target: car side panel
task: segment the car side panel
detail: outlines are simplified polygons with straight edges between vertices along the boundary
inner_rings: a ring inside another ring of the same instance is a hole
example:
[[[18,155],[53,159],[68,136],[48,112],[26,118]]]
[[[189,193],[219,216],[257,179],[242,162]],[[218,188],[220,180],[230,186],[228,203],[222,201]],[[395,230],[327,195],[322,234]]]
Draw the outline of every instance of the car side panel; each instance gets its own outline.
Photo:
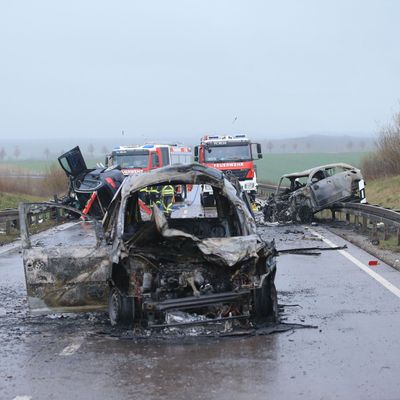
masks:
[[[107,279],[111,265],[109,254],[109,248],[105,247],[65,246],[64,247],[42,248],[37,247],[25,249],[23,256],[27,290],[30,307],[34,311],[47,311],[51,309],[63,311],[93,310],[106,307],[108,295]]]

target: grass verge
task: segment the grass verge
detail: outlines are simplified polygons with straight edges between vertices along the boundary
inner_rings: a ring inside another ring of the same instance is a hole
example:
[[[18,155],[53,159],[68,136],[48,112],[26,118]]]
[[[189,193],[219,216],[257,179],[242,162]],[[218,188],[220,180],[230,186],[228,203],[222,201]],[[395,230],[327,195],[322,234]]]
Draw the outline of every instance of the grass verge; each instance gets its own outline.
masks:
[[[400,197],[399,193],[400,183],[400,176],[395,176],[393,177],[384,178],[371,181],[367,181],[366,189],[366,193],[367,199],[370,204],[377,204],[382,206],[400,210]]]
[[[18,204],[21,202],[39,202],[48,200],[47,198],[22,194],[4,193],[0,193],[0,210],[2,210],[8,208],[18,208]]]

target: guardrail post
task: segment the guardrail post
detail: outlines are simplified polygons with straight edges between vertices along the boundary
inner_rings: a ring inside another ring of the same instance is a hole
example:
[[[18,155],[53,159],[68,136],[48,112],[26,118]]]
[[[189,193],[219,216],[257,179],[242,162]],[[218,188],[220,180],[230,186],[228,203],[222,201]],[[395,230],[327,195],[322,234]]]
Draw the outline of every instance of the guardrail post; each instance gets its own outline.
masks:
[[[388,240],[390,237],[389,230],[386,224],[384,226],[384,241]]]
[[[368,220],[366,216],[363,216],[362,219],[362,228],[364,232],[366,232],[368,228]]]
[[[60,212],[59,208],[56,207],[55,210],[55,215],[56,223],[58,224],[60,221]],[[57,203],[58,203],[58,198],[56,194],[54,194],[54,202]]]
[[[346,223],[349,224],[350,224],[350,214],[348,213],[346,213]]]
[[[374,221],[372,229],[372,237],[373,239],[377,239],[378,237],[377,225]]]
[[[8,235],[11,233],[11,221],[7,220],[6,222],[5,229],[5,234]]]

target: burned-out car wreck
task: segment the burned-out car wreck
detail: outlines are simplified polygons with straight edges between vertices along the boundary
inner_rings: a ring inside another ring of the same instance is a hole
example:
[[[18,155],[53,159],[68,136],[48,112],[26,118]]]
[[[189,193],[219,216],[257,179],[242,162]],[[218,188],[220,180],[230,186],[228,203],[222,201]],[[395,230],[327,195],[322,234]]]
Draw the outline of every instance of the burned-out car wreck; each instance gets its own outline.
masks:
[[[284,175],[281,177],[275,194],[271,195],[263,210],[264,216],[264,220],[268,222],[284,222],[288,221],[308,223],[312,221],[314,214],[322,210],[331,208],[335,203],[349,201],[366,202],[365,193],[365,184],[360,170],[350,165],[342,163],[336,163],[317,167],[307,170]]]
[[[27,204],[20,207],[25,271],[29,301],[34,308],[68,310],[108,307],[111,324],[122,322],[133,323],[143,326],[159,326],[165,323],[168,312],[181,310],[203,316],[205,320],[221,321],[233,319],[250,319],[273,320],[277,319],[277,297],[274,282],[276,270],[276,251],[273,243],[263,241],[256,232],[255,222],[239,191],[217,170],[198,164],[165,167],[139,176],[127,177],[112,201],[101,226],[95,220],[97,243],[91,247],[83,244],[79,247],[31,247],[26,225]],[[215,209],[206,213],[198,200],[197,209],[190,211],[195,205],[195,199],[166,216],[157,206],[153,206],[151,215],[143,211],[140,192],[146,187],[178,184],[211,185],[215,196]]]

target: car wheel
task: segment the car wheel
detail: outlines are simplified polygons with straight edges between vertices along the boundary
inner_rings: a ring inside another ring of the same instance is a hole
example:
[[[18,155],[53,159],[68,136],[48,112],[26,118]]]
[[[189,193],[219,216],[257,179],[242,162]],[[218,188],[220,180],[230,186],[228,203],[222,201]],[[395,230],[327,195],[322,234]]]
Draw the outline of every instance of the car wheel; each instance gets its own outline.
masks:
[[[135,300],[134,298],[121,295],[117,288],[113,287],[110,292],[108,305],[108,309],[110,321],[112,326],[119,324],[129,324],[133,322],[135,318],[136,307],[135,306]]]
[[[121,322],[122,316],[122,298],[118,290],[114,287],[110,289],[110,292],[108,306],[108,311],[111,325],[114,326]]]
[[[278,316],[278,305],[276,288],[274,283],[269,280],[266,280],[261,288],[256,289],[254,303],[255,301],[255,307],[256,317],[263,320],[268,319],[276,320]]]
[[[313,213],[311,209],[308,205],[302,205],[298,208],[297,215],[298,219],[303,223],[311,223],[313,219]]]

